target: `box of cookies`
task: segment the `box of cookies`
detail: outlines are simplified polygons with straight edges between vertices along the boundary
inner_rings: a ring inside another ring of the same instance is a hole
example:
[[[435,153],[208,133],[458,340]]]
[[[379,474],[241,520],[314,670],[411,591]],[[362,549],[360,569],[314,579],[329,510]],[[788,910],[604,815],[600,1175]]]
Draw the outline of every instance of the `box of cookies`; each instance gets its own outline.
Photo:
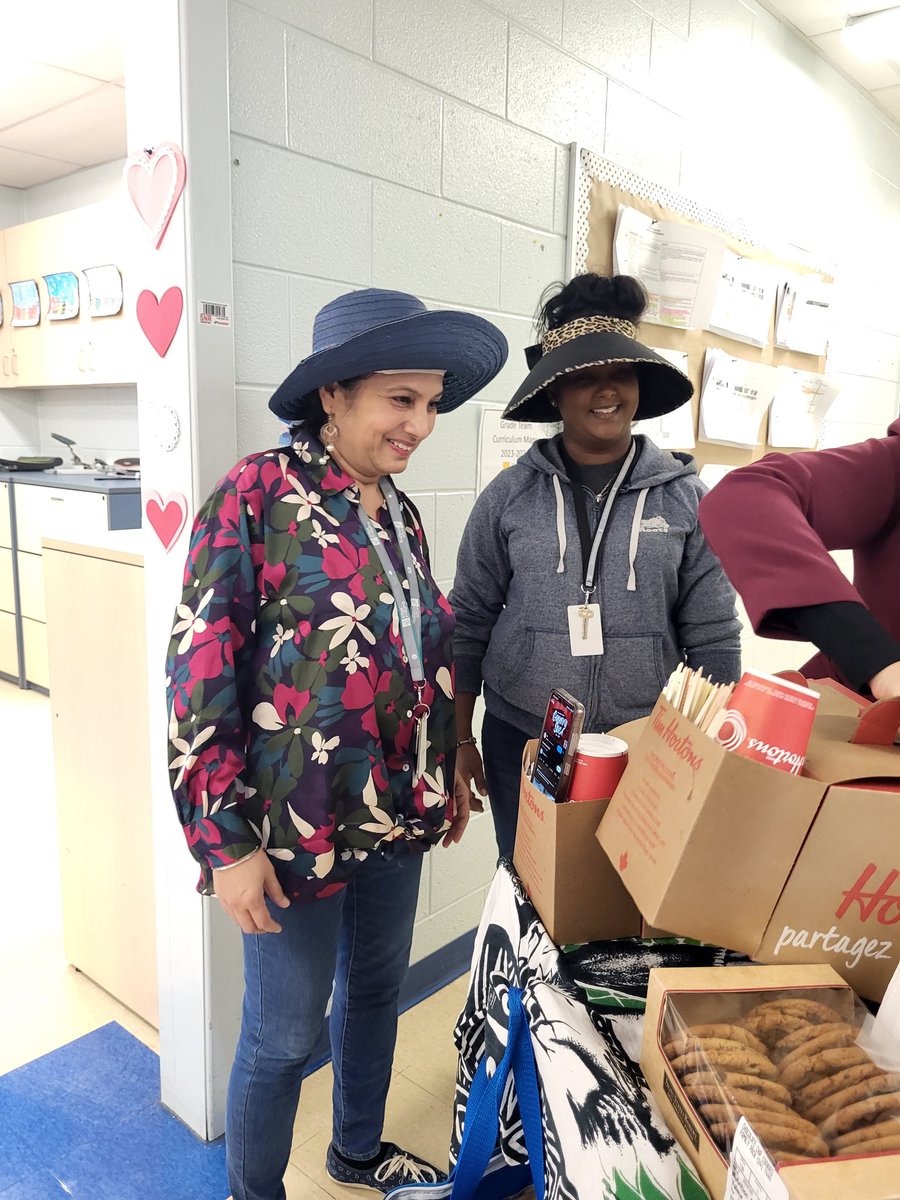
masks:
[[[725,1197],[732,1149],[739,1122],[745,1117],[793,1200],[895,1200],[900,1194],[900,1072],[866,1041],[866,1009],[842,978],[826,965],[654,969],[650,975],[640,1064],[671,1131],[694,1163],[715,1200]]]
[[[815,720],[802,774],[795,775],[734,754],[699,729],[662,696],[638,735],[632,729],[630,761],[597,830],[597,837],[647,922],[680,934],[729,947],[765,963],[828,963],[864,997],[879,1000],[900,958],[900,746],[892,744],[900,714],[900,702],[886,701],[869,706],[861,715],[838,714],[825,702]]]

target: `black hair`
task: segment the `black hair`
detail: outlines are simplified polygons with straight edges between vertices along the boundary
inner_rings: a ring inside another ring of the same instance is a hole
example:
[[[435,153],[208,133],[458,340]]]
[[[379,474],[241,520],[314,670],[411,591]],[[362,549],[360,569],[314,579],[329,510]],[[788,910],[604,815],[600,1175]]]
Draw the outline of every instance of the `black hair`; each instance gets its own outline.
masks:
[[[328,418],[321,401],[319,390],[315,389],[300,398],[295,408],[295,414],[289,424],[292,435],[301,431],[318,436],[320,430]],[[335,382],[340,387],[352,398],[360,383],[369,378],[370,373]]]
[[[549,286],[542,295],[536,321],[538,335],[541,339],[547,332],[580,317],[599,315],[623,318],[638,325],[649,301],[642,283],[627,274],[605,277],[590,272],[573,277],[567,284],[556,283]]]

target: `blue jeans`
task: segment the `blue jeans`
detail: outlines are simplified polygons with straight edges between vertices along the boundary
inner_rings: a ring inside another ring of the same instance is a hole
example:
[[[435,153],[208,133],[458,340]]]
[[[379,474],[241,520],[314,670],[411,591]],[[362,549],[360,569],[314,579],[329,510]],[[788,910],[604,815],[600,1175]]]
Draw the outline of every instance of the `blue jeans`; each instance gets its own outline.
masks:
[[[245,986],[241,1029],[229,1086],[226,1120],[227,1169],[234,1200],[284,1200],[283,1176],[289,1160],[303,1072],[321,1035],[328,1002],[334,984],[330,1029],[333,1069],[333,1140],[336,1150],[356,1160],[370,1158],[379,1152],[397,1030],[399,989],[407,971],[423,856],[400,848],[392,857],[370,854],[344,889],[327,898],[281,909],[270,904],[270,910],[282,929],[281,934],[243,935],[244,979]]]
[[[511,724],[496,717],[486,710],[483,720],[481,733],[485,779],[494,825],[499,857],[512,858],[516,836],[522,757],[529,735]]]

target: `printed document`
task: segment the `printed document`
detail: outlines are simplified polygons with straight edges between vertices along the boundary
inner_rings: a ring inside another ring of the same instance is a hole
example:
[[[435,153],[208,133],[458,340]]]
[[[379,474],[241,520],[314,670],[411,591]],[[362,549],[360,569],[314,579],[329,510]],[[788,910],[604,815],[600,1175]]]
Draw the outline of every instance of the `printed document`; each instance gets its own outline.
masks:
[[[746,448],[761,444],[760,427],[762,419],[774,396],[778,369],[768,365],[756,363],[733,357],[717,349],[708,349],[706,353],[700,405],[699,437],[703,440]]]
[[[705,328],[709,321],[719,282],[724,244],[721,238],[713,232],[689,225],[650,218],[632,208],[620,204],[614,239],[614,266],[617,273],[632,275],[640,280],[648,292],[649,303],[643,322],[681,329]]]
[[[821,423],[838,394],[837,385],[820,374],[781,367],[777,369],[776,389],[769,417],[768,443],[775,447],[795,447],[812,449],[818,445]]]
[[[777,289],[777,271],[772,265],[739,256],[726,249],[723,256],[722,270],[708,329],[761,348],[768,343]]]
[[[775,342],[777,346],[820,357],[826,353],[832,318],[831,309],[834,284],[824,280],[820,275],[810,274],[796,276],[781,285],[777,292],[776,309]]]

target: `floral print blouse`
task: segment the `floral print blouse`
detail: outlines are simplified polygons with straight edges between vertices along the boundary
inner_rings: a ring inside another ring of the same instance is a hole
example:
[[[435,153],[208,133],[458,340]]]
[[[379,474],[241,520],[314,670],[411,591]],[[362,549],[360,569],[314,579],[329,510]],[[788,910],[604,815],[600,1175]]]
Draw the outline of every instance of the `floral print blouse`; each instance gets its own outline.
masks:
[[[199,891],[212,894],[212,868],[233,863],[260,846],[270,855],[287,896],[302,900],[334,894],[371,852],[394,850],[395,841],[426,850],[447,829],[456,737],[451,671],[452,612],[430,573],[426,540],[413,504],[400,493],[412,554],[420,580],[428,746],[423,773],[418,777],[413,687],[392,595],[359,516],[359,491],[354,481],[311,439],[242,459],[219,483],[195,520],[168,656],[169,762],[173,794],[189,847],[202,868]],[[399,547],[385,506],[375,524],[406,587]]]

